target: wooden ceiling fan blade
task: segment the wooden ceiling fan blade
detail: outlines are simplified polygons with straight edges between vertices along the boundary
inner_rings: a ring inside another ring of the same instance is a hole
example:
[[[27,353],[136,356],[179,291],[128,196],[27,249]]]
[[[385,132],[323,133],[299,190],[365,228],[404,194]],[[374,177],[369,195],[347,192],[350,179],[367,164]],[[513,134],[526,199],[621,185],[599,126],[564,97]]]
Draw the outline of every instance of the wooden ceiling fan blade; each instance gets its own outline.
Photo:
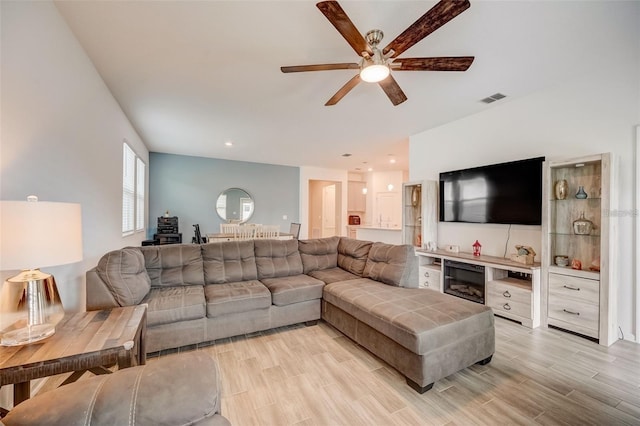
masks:
[[[359,65],[356,63],[337,63],[333,64],[321,64],[309,65],[289,66],[285,66],[281,67],[281,71],[284,73],[315,71],[338,70],[349,69],[359,69]]]
[[[407,100],[407,98],[405,94],[400,87],[397,82],[391,74],[385,79],[378,83],[395,107],[400,104]]]
[[[318,8],[345,39],[358,55],[361,56],[362,52],[366,51],[372,54],[371,49],[364,38],[344,11],[337,1],[323,1],[316,4]]]
[[[468,0],[441,0],[397,37],[386,46],[383,50],[385,54],[391,50],[395,51],[392,57],[396,57],[451,20],[471,6]]]
[[[417,58],[401,58],[395,60],[391,65],[394,71],[466,71],[474,61],[474,56],[467,56],[465,57],[439,57]]]
[[[361,80],[359,74],[357,74],[351,79],[343,86],[328,100],[325,106],[331,106],[336,104],[348,93],[356,86],[360,83]]]

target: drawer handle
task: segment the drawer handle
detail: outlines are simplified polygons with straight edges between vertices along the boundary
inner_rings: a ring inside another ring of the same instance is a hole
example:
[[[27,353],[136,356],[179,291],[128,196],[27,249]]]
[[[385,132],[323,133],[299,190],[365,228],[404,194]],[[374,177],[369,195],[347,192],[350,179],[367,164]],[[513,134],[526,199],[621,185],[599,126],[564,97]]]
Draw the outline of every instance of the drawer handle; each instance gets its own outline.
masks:
[[[507,290],[503,292],[503,296],[507,298],[511,298],[511,295],[508,290]]]
[[[580,288],[570,287],[572,286],[563,285],[563,287],[567,289],[576,291],[580,291]]]
[[[565,309],[563,309],[564,312],[572,315],[576,315],[579,316],[580,314],[579,312],[575,312]]]
[[[429,272],[425,272],[424,275],[424,276],[428,278],[429,276]]]
[[[509,304],[507,303],[506,302],[503,306],[504,309],[508,311],[512,309],[511,308]]]
[[[425,287],[430,287],[429,282],[430,281],[425,281],[424,286]]]

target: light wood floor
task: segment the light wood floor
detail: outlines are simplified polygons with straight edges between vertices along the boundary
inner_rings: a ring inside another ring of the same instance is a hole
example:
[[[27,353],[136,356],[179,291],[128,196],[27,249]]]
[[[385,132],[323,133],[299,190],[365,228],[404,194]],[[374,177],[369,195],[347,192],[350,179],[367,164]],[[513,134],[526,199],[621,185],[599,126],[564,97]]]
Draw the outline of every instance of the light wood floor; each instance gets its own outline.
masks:
[[[496,316],[496,352],[491,363],[485,366],[476,365],[437,382],[431,390],[421,396],[407,386],[403,377],[392,368],[323,322],[315,326],[292,326],[253,335],[221,340],[196,350],[205,351],[218,361],[222,377],[222,413],[235,425],[505,425],[509,424],[590,425],[640,424],[640,345],[621,340],[608,348],[557,330],[547,329],[531,330]]]

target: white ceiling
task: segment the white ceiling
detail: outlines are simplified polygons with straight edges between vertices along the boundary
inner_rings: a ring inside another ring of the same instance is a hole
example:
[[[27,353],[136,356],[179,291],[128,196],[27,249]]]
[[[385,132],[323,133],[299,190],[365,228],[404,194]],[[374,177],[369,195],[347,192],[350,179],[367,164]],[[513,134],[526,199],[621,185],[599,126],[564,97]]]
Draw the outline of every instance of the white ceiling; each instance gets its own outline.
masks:
[[[611,25],[606,2],[534,1],[473,1],[470,8],[404,53],[402,57],[475,55],[475,61],[467,72],[394,72],[395,77],[409,99],[395,108],[377,85],[361,83],[335,106],[325,108],[324,104],[356,71],[350,70],[282,74],[279,66],[358,61],[356,54],[311,1],[56,1],[56,5],[150,151],[275,164],[343,169],[407,170],[409,136],[562,82],[604,60],[607,44],[599,42],[606,25]],[[362,33],[376,27],[385,32],[384,46],[437,2],[433,1],[341,1],[344,10]],[[499,91],[509,97],[488,106],[479,100]],[[227,140],[234,141],[231,149],[223,144]],[[397,164],[389,164],[390,155],[397,159]]]

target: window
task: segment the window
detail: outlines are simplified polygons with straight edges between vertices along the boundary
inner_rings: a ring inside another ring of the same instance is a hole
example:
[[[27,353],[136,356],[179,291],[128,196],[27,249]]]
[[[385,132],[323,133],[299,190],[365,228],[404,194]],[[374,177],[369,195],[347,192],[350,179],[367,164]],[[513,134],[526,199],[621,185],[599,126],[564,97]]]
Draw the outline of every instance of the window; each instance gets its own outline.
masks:
[[[122,230],[123,236],[132,234],[135,232],[144,231],[145,225],[145,163],[139,158],[125,141],[123,144],[123,192],[122,215]]]
[[[145,165],[143,161],[136,157],[136,228],[135,226],[136,231],[143,231],[145,227]]]

